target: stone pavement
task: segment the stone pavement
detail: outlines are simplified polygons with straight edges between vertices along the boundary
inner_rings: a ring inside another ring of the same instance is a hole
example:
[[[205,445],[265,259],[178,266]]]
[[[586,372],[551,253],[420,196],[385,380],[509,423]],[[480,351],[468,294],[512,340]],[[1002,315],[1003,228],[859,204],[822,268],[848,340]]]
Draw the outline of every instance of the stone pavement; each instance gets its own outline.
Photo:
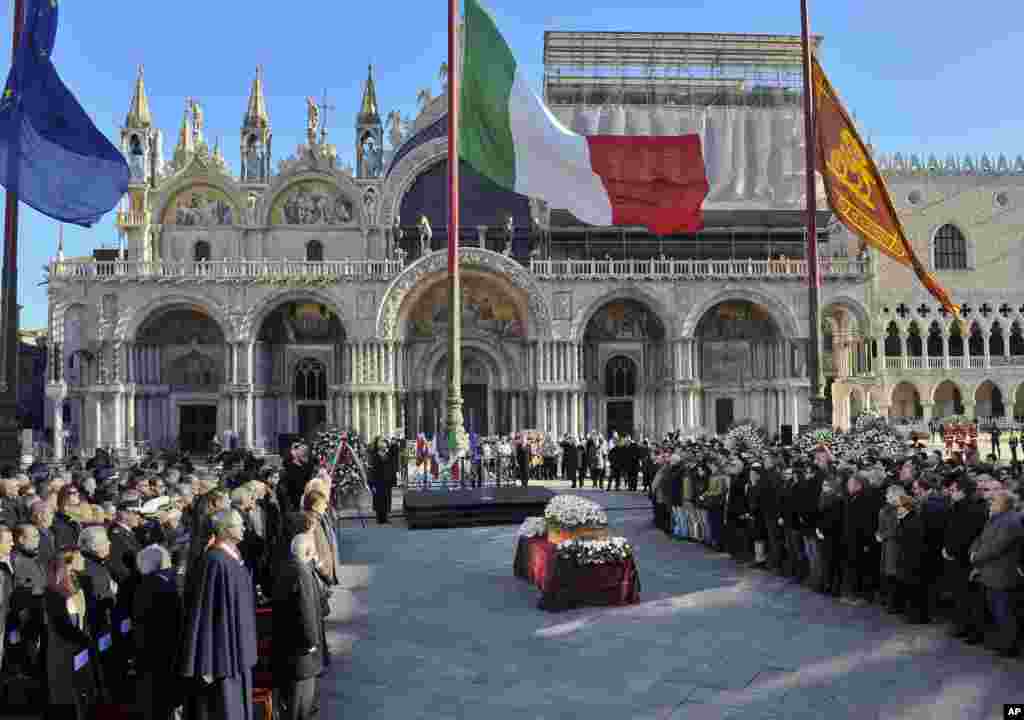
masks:
[[[536,609],[539,591],[511,574],[516,527],[409,531],[399,517],[390,526],[346,527],[342,532],[343,587],[336,592],[328,636],[336,656],[323,685],[325,717],[400,720],[464,718],[549,720],[554,718],[694,720],[731,718],[984,720],[1001,717],[1002,703],[1024,701],[1024,662],[1000,658],[946,637],[942,626],[910,626],[874,607],[851,608],[757,570],[739,569],[726,557],[694,544],[672,540],[652,527],[650,510],[614,510],[648,504],[641,495],[584,492],[608,507],[611,529],[634,542],[642,581],[641,604],[624,608],[589,608],[554,614]]]

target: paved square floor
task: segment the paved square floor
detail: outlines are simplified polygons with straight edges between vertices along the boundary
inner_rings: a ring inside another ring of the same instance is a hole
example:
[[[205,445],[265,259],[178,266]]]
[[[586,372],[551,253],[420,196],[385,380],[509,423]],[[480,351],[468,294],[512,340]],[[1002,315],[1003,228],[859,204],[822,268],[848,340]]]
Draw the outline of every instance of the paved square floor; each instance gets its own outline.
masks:
[[[613,532],[627,536],[635,545],[642,583],[641,604],[624,608],[590,608],[554,614],[536,609],[539,591],[512,574],[516,527],[409,531],[399,517],[388,527],[347,521],[342,533],[343,586],[336,594],[328,633],[336,658],[324,680],[324,717],[399,720],[463,718],[548,720],[558,718],[590,720],[740,718],[982,720],[1001,718],[1002,703],[1024,701],[1024,662],[1000,658],[946,637],[943,625],[909,626],[871,606],[854,609],[758,570],[739,569],[726,557],[694,544],[672,540],[652,527],[650,510],[612,510],[616,507],[650,507],[643,495],[592,493],[608,509]]]

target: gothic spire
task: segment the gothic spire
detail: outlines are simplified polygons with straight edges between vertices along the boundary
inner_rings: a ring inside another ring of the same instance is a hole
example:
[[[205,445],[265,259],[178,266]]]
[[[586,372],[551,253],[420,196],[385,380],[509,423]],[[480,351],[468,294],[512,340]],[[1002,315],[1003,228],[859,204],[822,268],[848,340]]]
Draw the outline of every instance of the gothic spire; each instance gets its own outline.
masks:
[[[257,66],[256,71],[256,75],[253,81],[251,89],[246,112],[243,122],[243,127],[248,128],[266,128],[269,124],[269,118],[264,97],[262,75],[262,70],[261,66]]]
[[[152,124],[152,120],[143,77],[143,67],[140,63],[138,71],[133,97],[130,108],[125,121],[125,127],[130,128],[142,129],[149,128]]]
[[[360,112],[357,119],[357,124],[363,125],[368,124],[380,124],[380,120],[372,71],[372,64],[368,68],[368,75],[363,94]]]
[[[179,132],[178,143],[175,152],[184,151],[190,151],[194,148],[193,139],[192,124],[191,120],[193,107],[193,102],[192,98],[187,98],[185,104],[185,109],[181,127]]]

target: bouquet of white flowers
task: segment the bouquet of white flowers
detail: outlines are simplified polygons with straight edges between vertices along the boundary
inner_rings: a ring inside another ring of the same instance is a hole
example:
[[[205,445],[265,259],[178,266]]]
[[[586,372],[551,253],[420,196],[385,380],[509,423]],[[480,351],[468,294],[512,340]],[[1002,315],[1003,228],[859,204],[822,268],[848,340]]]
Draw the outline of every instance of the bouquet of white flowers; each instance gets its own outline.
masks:
[[[574,539],[561,543],[557,546],[556,553],[559,558],[572,560],[576,565],[592,565],[622,562],[633,556],[633,548],[624,537],[613,537],[605,539]]]
[[[360,437],[355,432],[347,432],[334,427],[327,427],[318,433],[310,447],[311,454],[317,466],[327,468],[331,475],[332,483],[332,492],[345,496],[357,494],[368,488],[365,472],[366,448]]]
[[[545,518],[541,517],[529,517],[521,524],[516,537],[531,538],[545,535],[547,531]]]
[[[547,504],[544,517],[548,522],[557,524],[564,527],[601,527],[606,526],[608,522],[607,515],[601,506],[594,502],[582,497],[571,495],[558,495]]]
[[[759,453],[763,450],[765,444],[763,434],[759,427],[751,421],[742,421],[729,430],[725,439],[726,446],[735,451],[743,451]]]

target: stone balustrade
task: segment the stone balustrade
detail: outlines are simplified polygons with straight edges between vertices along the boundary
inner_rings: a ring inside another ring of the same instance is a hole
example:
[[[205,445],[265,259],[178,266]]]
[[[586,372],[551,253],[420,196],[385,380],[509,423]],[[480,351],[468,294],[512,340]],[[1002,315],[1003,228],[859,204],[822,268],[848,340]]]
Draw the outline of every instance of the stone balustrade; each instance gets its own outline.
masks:
[[[579,279],[630,279],[673,280],[678,279],[707,280],[730,279],[794,280],[807,278],[807,262],[803,260],[758,260],[748,259],[702,260],[666,259],[638,260],[634,259],[574,260],[532,259],[529,268],[538,278]],[[848,278],[853,279],[866,278],[869,272],[869,261],[843,258],[823,258],[819,260],[822,277],[828,279]]]
[[[884,358],[884,365],[886,370],[892,372],[906,372],[914,374],[931,371],[966,370],[988,370],[1001,367],[1024,367],[1024,355],[1006,355],[1004,356],[960,356],[938,357],[906,356],[888,356]]]
[[[307,261],[264,259],[251,260],[237,259],[197,261],[100,261],[91,259],[53,260],[48,266],[49,281],[70,281],[85,279],[99,282],[230,281],[271,284],[297,282],[317,282],[330,283],[349,280],[390,280],[403,270],[404,262],[397,260],[350,259],[325,261]]]

